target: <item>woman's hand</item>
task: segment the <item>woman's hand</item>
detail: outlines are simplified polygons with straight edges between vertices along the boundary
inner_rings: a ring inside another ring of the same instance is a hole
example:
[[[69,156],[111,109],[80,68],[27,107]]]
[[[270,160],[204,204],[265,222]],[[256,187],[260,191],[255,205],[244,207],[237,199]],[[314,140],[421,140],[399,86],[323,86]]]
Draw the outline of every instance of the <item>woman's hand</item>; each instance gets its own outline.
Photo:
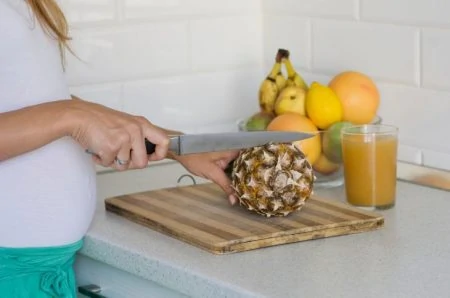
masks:
[[[230,180],[224,171],[228,164],[237,157],[239,151],[228,151],[226,152],[218,152],[195,154],[182,155],[178,156],[173,155],[171,157],[179,162],[190,172],[195,175],[211,180],[222,188],[228,196],[228,199],[233,206],[237,201],[234,190],[231,186],[231,182]]]
[[[117,111],[101,105],[84,101],[75,97],[71,106],[69,115],[73,121],[73,129],[71,133],[72,137],[78,142],[87,150],[93,154],[93,160],[98,164],[106,167],[110,167],[120,170],[146,167],[149,161],[156,161],[166,158],[168,149],[169,139],[166,133],[160,128],[154,125],[144,118]],[[145,146],[145,138],[156,145],[155,152],[148,157]]]

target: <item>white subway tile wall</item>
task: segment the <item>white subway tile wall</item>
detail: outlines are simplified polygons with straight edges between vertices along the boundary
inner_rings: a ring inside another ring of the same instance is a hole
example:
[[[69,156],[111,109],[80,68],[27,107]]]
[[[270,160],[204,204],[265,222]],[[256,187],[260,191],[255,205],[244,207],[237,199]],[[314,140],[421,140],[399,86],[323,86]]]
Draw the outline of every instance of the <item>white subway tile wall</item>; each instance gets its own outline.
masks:
[[[229,0],[225,1],[209,0],[162,0],[158,1],[148,0],[122,0],[124,18],[131,19],[160,19],[168,16],[173,17],[180,17],[189,18],[193,17],[212,18],[219,16],[238,15],[247,15],[260,16],[261,14],[260,4],[259,0]]]
[[[78,85],[116,81],[120,81],[151,76],[167,75],[188,72],[190,68],[188,23],[184,21],[174,22],[119,26],[112,28],[85,28],[73,31],[74,50],[78,57],[69,56],[68,78],[71,85]]]
[[[381,24],[376,25],[354,21],[312,20],[312,69],[318,72],[334,74],[336,70],[348,68],[356,69],[365,73],[370,73],[372,77],[401,83],[418,84],[415,80],[415,74],[418,69],[417,52],[415,47],[418,30],[413,28]]]
[[[450,109],[450,21],[448,14],[450,4],[448,0],[233,0],[226,1],[212,0],[59,0],[70,23],[74,49],[80,59],[69,56],[67,76],[73,93],[85,98],[123,111],[144,115],[157,124],[185,131],[236,130],[236,120],[250,116],[257,108],[257,92],[260,82],[269,71],[278,48],[286,48],[290,50],[293,63],[309,82],[315,80],[326,83],[339,72],[350,69],[359,70],[373,77],[379,87],[382,98],[380,114],[384,122],[397,125],[400,130],[400,160],[450,169],[450,133],[447,126]]]
[[[61,5],[67,19],[71,24],[76,24],[80,25],[86,23],[106,24],[110,23],[114,23],[118,18],[119,12],[116,6],[116,0],[60,0],[56,1]]]
[[[309,83],[315,80],[326,84],[335,75],[342,71],[352,69],[366,73],[374,79],[380,89],[381,103],[379,113],[385,123],[398,125],[400,142],[399,159],[410,162],[450,170],[450,131],[449,127],[450,103],[450,19],[448,15],[450,8],[450,1],[445,0],[261,0],[264,19],[264,71],[270,69],[276,49],[283,46],[290,50],[293,62],[299,72],[303,74]]]
[[[119,83],[107,83],[105,84],[98,84],[90,85],[75,87],[71,87],[71,92],[79,97],[83,99],[88,99],[89,101],[98,103],[117,110],[121,111],[123,110],[122,97],[122,85]]]
[[[419,27],[423,25],[425,26],[429,25],[433,26],[450,25],[450,20],[448,16],[448,11],[450,11],[450,2],[445,0],[361,0],[361,19],[371,21],[401,24],[410,24]]]
[[[243,17],[231,17],[211,19],[197,20],[190,22],[191,46],[192,68],[197,71],[214,71],[218,69],[228,69],[258,66],[261,62],[262,46],[262,34],[261,17],[251,17],[247,16]],[[257,94],[256,88],[254,93]]]
[[[257,102],[254,98],[255,88],[248,88],[248,86],[258,86],[260,79],[260,73],[252,70],[231,70],[187,75],[128,82],[123,85],[124,110],[134,114],[140,114],[165,127],[182,131],[191,130],[207,129],[211,124],[236,123],[236,115],[248,116],[258,109]],[[232,128],[237,129],[237,125]]]
[[[90,101],[94,101],[119,110],[145,116],[154,123],[172,129],[187,131],[237,130],[237,122],[258,110],[257,101],[259,82],[264,77],[262,72],[263,43],[262,12],[260,0],[231,0],[226,2],[215,0],[168,0],[162,1],[140,0],[58,0],[70,24],[73,48],[77,56],[68,55],[67,76],[72,93]]]
[[[309,17],[316,16],[343,19],[351,19],[355,18],[355,9],[356,9],[358,0],[282,0],[262,0],[262,6],[264,14],[268,15],[272,14],[279,15],[286,15],[305,16]],[[291,30],[295,30],[295,28],[291,28]]]
[[[425,28],[422,32],[422,65],[423,85],[425,88],[436,89],[445,89],[450,91],[450,55],[449,57],[450,49],[450,30],[448,29]]]
[[[286,16],[273,16],[269,15],[264,18],[263,28],[264,30],[264,64],[267,66],[273,65],[278,48],[293,49],[297,49],[292,57],[292,63],[299,67],[306,69],[310,68],[311,61],[310,42],[310,23],[307,18],[302,18]],[[265,71],[268,73],[270,68]]]

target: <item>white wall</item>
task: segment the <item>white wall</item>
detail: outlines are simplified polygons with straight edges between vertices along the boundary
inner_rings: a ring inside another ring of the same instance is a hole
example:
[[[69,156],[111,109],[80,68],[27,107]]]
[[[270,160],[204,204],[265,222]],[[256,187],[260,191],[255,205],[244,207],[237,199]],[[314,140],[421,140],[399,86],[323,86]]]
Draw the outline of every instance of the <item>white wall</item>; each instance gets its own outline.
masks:
[[[348,69],[360,70],[374,78],[381,91],[381,101],[380,114],[386,123],[398,125],[400,130],[400,159],[442,168],[450,169],[450,13],[450,1],[446,0],[262,0],[264,19],[264,55],[265,69],[269,68],[278,47],[290,48],[295,66],[309,81],[316,80],[326,83],[338,72]]]
[[[72,92],[88,100],[98,102],[120,110],[145,116],[157,125],[188,132],[197,131],[238,129],[235,124],[237,119],[245,117],[257,108],[257,91],[261,77],[262,45],[262,21],[261,4],[259,0],[229,0],[225,1],[211,0],[59,0],[72,28],[73,46],[81,61],[70,57],[67,73]]]
[[[281,47],[289,48],[295,65],[308,81],[317,80],[327,83],[332,76],[345,69],[355,69],[373,76],[380,89],[382,98],[380,113],[386,123],[397,124],[400,129],[400,159],[442,168],[450,169],[450,130],[446,128],[450,113],[450,0],[158,0],[60,0],[71,24],[76,52],[84,62],[73,59],[69,60],[68,77],[73,92],[89,100],[96,101],[124,111],[144,115],[157,124],[185,131],[234,130],[236,120],[251,115],[257,108],[257,91],[261,80],[271,67],[276,50]]]

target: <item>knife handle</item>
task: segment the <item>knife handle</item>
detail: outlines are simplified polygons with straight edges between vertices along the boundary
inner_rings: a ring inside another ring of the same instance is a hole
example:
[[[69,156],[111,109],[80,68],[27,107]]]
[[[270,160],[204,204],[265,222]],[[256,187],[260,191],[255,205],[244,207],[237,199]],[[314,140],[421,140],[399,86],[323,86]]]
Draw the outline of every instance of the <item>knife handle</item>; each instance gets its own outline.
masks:
[[[156,145],[152,143],[146,139],[145,140],[145,144],[147,155],[149,155],[155,152]]]

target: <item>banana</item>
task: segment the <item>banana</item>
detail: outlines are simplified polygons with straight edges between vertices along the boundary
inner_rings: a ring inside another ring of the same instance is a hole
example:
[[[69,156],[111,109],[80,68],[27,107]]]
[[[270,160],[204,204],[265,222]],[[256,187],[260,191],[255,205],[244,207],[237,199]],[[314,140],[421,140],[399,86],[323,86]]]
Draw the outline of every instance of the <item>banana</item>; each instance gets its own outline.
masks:
[[[283,53],[282,63],[285,65],[287,72],[288,77],[286,81],[286,86],[297,86],[303,88],[307,92],[309,88],[302,76],[300,76],[293,66],[291,61],[289,58],[289,51],[281,49],[278,51]]]
[[[286,79],[284,75],[283,75],[281,71],[277,74],[277,75],[275,80],[279,91],[280,93],[286,86]]]
[[[273,114],[274,110],[275,101],[281,89],[284,88],[286,78],[285,80],[281,72],[281,56],[278,54],[276,60],[270,72],[261,84],[259,90],[259,104],[261,111]]]
[[[275,78],[268,76],[262,83],[259,90],[259,104],[262,111],[269,113],[273,113],[274,104],[278,94],[278,89]]]

